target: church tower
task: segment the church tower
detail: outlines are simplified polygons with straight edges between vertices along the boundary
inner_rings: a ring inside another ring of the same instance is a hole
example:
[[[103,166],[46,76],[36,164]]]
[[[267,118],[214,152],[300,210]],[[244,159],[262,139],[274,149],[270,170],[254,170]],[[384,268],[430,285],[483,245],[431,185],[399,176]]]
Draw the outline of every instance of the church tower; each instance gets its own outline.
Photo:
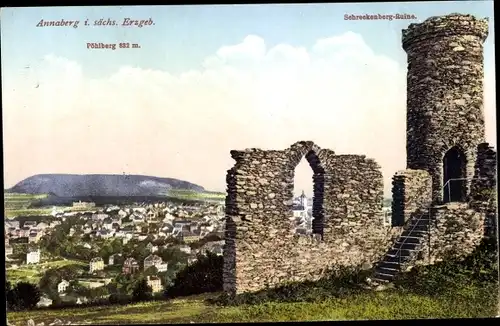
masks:
[[[470,15],[452,14],[447,16],[433,17],[419,24],[412,24],[403,31],[402,43],[407,55],[408,64],[407,81],[407,141],[406,145],[408,169],[420,169],[428,171],[432,177],[432,196],[434,202],[465,201],[468,195],[477,155],[477,146],[485,141],[485,134],[483,104],[483,80],[484,76],[483,53],[483,44],[488,34],[488,19],[478,19]]]
[[[301,205],[303,208],[303,210],[307,212],[308,205],[308,201],[306,196],[303,190],[302,193],[300,197],[300,201]]]

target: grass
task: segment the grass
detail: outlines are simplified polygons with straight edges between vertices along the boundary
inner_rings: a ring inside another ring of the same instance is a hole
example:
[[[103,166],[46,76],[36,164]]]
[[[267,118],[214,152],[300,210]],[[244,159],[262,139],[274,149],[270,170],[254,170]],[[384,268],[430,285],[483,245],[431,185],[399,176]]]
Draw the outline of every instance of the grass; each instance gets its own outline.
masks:
[[[93,281],[78,279],[78,282],[83,286],[89,288],[93,288],[103,286],[105,285],[104,282]],[[101,285],[96,285],[96,283],[98,283]]]
[[[20,210],[27,209],[31,203],[49,196],[46,194],[32,194],[10,193],[4,193],[4,201],[6,210]]]
[[[372,320],[387,319],[406,319],[490,317],[495,315],[495,305],[491,298],[491,294],[480,288],[471,288],[437,297],[420,295],[391,290],[380,292],[366,292],[342,298],[332,298],[319,302],[307,302],[285,303],[268,302],[263,304],[226,307],[211,305],[203,300],[218,294],[195,296],[167,301],[156,301],[120,306],[70,308],[58,310],[42,310],[8,313],[9,322],[19,325],[25,324],[28,319],[32,319],[37,323],[43,322],[49,323],[57,319],[74,323],[111,324],[211,322],[245,322],[306,321]]]
[[[14,283],[21,282],[21,281],[25,282],[38,283],[41,277],[41,276],[39,272],[41,271],[34,269],[22,268],[18,268],[20,269],[7,269],[7,280],[13,284]]]
[[[168,195],[168,196],[180,199],[203,200],[222,200],[224,199],[226,195],[225,193],[211,192],[200,192],[189,190],[169,190]]]
[[[75,265],[83,267],[87,267],[88,263],[80,261],[74,260],[56,260],[58,261],[53,261],[42,263],[36,266],[38,266],[48,268],[59,268],[70,265]]]
[[[29,208],[30,204],[38,200],[48,197],[48,194],[33,194],[11,193],[4,193],[4,204],[5,208],[4,213],[7,218],[14,218],[18,216],[47,216],[52,214],[52,207]],[[169,190],[168,196],[179,199],[186,200],[195,200],[218,201],[223,200],[226,195],[225,193],[211,192],[198,192],[190,190]],[[67,207],[58,207],[58,210],[73,212],[89,210],[86,208],[81,208],[69,206]]]
[[[50,216],[52,213],[52,207],[48,208],[29,208],[15,209],[5,208],[5,216],[10,219],[20,216]],[[58,206],[57,209],[58,211],[69,212],[87,211],[88,209],[84,208],[72,207],[68,207],[70,206],[64,207]]]
[[[59,268],[70,265],[75,265],[85,267],[89,264],[79,261],[73,260],[59,260],[57,261],[53,261],[42,263],[35,265],[23,265],[16,269],[8,268],[7,271],[7,280],[13,284],[18,282],[23,281],[34,283],[38,283],[43,274],[46,269],[50,269]]]
[[[47,216],[51,215],[52,211],[52,207],[45,207],[29,208],[30,204],[37,201],[48,197],[48,194],[34,194],[12,193],[4,193],[4,213],[7,218],[14,218],[18,216]],[[89,210],[87,208],[83,208],[68,206],[64,207],[58,206],[57,209],[58,211],[73,212]]]
[[[6,208],[5,211],[5,216],[8,218],[14,218],[18,216],[45,216],[51,215],[52,209],[50,208],[42,208],[30,209],[26,208],[20,209],[10,209]]]
[[[50,215],[53,210],[50,208],[29,208],[30,204],[44,198],[48,197],[48,194],[34,194],[12,193],[4,193],[4,213],[7,218],[13,218],[19,216],[33,216]]]
[[[49,197],[48,196],[48,194],[34,194],[16,193],[4,193],[4,199],[13,200],[28,200],[28,201],[41,199]]]

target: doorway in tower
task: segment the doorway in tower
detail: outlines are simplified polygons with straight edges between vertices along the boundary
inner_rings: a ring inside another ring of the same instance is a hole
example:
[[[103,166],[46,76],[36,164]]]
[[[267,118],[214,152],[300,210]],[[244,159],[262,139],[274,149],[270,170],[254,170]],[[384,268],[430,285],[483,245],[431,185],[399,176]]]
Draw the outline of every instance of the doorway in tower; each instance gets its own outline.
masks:
[[[293,206],[292,210],[293,214],[291,218],[297,234],[310,235],[314,233],[318,233],[322,235],[323,231],[322,211],[321,206],[322,198],[316,195],[322,191],[322,174],[317,166],[314,174],[313,168],[309,162],[314,153],[310,152],[302,158],[296,167],[294,173]],[[317,162],[317,159],[311,161]]]
[[[450,202],[462,202],[466,200],[466,163],[465,154],[461,149],[456,146],[454,146],[445,153],[443,160],[443,200],[445,203]]]

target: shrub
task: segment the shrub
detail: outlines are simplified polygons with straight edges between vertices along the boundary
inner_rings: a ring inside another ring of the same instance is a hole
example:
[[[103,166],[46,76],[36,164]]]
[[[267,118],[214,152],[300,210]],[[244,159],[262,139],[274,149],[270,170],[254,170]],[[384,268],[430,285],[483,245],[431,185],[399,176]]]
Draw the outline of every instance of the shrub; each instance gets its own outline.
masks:
[[[166,289],[165,296],[171,298],[211,292],[217,292],[222,290],[223,284],[222,272],[223,270],[223,257],[207,252],[205,256],[198,253],[197,260],[194,264],[186,266],[185,268],[177,273],[172,285]]]
[[[14,310],[12,311],[21,310],[27,310],[35,308],[41,297],[41,294],[37,286],[33,284],[25,282],[18,282],[16,286],[9,290],[6,295],[7,302],[9,310]]]
[[[134,287],[132,295],[132,300],[135,302],[146,301],[151,299],[152,297],[152,288],[148,285],[147,280],[143,278],[143,279],[139,280]]]
[[[109,304],[117,304],[124,305],[132,303],[132,301],[133,301],[131,296],[123,294],[119,294],[115,293],[116,294],[111,294],[108,299],[109,300]]]
[[[457,291],[461,291],[465,288],[475,285],[482,287],[487,287],[498,282],[497,277],[497,252],[496,244],[494,239],[484,239],[480,245],[475,249],[473,253],[462,260],[452,259],[440,262],[433,265],[421,266],[414,267],[410,272],[402,274],[395,280],[395,284],[399,289],[425,295],[436,296],[446,294],[453,290]]]
[[[209,303],[226,306],[227,305],[258,304],[266,302],[314,302],[323,301],[332,297],[341,297],[365,291],[362,285],[371,272],[370,270],[363,270],[359,268],[341,268],[337,270],[328,272],[325,277],[317,281],[296,282],[290,283],[273,288],[269,288],[253,293],[245,293],[234,296],[224,293],[216,298],[207,300]]]

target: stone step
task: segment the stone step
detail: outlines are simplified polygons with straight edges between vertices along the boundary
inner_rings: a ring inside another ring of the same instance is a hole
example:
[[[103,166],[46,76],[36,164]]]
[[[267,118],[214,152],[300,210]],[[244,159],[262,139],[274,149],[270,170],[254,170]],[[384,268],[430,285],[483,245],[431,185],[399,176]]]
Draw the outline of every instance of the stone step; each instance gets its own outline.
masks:
[[[402,249],[417,250],[421,243],[417,243],[401,242],[399,242],[399,241],[395,243],[393,247],[395,249],[401,248]]]
[[[409,236],[413,237],[422,238],[427,235],[428,232],[427,231],[419,230],[414,229],[416,230],[407,229],[409,230],[404,230],[402,234],[400,235],[404,237]]]
[[[417,225],[409,225],[406,229],[406,231],[410,232],[419,231],[428,231],[431,227],[430,225],[426,225],[421,224]]]
[[[401,256],[401,260],[398,254],[398,256],[386,254],[382,260],[384,262],[390,263],[394,263],[407,262],[410,258],[410,256]]]
[[[434,221],[431,219],[425,219],[421,218],[423,219],[414,219],[409,221],[408,224],[409,225],[416,225],[414,224],[421,225],[428,225],[432,223]]]
[[[399,257],[399,256],[403,257],[407,257],[411,256],[414,252],[419,251],[415,249],[401,249],[397,247],[396,248],[392,248],[387,252],[386,256],[395,257]]]
[[[395,275],[376,271],[374,274],[374,279],[378,279],[387,281],[391,281],[394,280],[395,276]]]
[[[395,268],[399,268],[399,261],[389,261],[381,260],[377,265],[377,267],[382,267]]]
[[[379,284],[386,284],[390,282],[390,280],[383,279],[373,276],[372,278],[372,282]]]
[[[401,242],[402,244],[403,240],[405,243],[409,243],[420,244],[423,239],[422,237],[403,236],[402,236],[400,237],[399,237],[396,243]]]
[[[393,267],[389,267],[377,266],[376,271],[379,272],[391,275],[395,275],[400,272],[399,265],[394,265]]]

